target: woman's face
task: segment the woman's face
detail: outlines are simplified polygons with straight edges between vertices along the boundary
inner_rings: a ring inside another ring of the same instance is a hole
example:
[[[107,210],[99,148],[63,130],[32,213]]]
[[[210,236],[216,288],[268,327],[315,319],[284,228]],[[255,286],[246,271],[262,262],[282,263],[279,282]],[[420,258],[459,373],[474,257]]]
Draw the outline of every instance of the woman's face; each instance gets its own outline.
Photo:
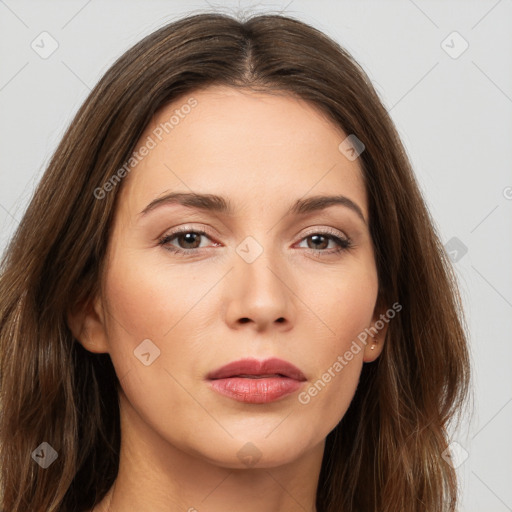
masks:
[[[373,325],[382,311],[375,311],[378,287],[376,268],[368,223],[368,204],[359,161],[338,148],[347,136],[309,104],[288,95],[259,94],[217,86],[184,97],[159,112],[140,140],[136,165],[124,179],[111,235],[102,294],[95,302],[97,325],[90,321],[89,350],[109,353],[120,381],[124,429],[136,418],[150,428],[154,439],[224,467],[275,466],[292,461],[308,451],[323,446],[324,439],[343,417],[355,392],[363,362],[373,360],[380,353],[385,329],[380,330],[374,350],[360,342],[362,332]],[[210,380],[211,373],[227,364],[249,358],[260,362],[274,357],[293,364],[303,375],[295,375],[285,366],[237,366],[222,379]],[[309,201],[320,196],[345,196],[341,202]],[[171,200],[165,196],[178,193],[184,195]]]

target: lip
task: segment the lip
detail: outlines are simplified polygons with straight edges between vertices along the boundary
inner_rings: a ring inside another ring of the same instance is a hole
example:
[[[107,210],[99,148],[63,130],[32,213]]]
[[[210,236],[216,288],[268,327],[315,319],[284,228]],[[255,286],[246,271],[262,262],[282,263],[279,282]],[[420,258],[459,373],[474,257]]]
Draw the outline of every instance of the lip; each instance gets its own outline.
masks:
[[[284,397],[298,390],[306,379],[301,370],[289,362],[276,358],[261,361],[254,359],[244,359],[232,362],[208,374],[207,378],[211,389],[223,395],[238,401],[248,403],[269,403]]]

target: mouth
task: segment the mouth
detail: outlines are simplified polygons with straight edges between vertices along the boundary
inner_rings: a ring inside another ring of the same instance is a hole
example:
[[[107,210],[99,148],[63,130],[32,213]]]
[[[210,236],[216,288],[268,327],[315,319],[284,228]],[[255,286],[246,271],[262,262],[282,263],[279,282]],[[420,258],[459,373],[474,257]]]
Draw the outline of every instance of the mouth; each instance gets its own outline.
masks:
[[[255,404],[262,404],[276,401],[295,392],[299,389],[306,378],[300,369],[288,362],[277,358],[260,361],[253,359],[244,359],[230,363],[208,374],[207,378],[210,388],[222,395],[237,401]]]

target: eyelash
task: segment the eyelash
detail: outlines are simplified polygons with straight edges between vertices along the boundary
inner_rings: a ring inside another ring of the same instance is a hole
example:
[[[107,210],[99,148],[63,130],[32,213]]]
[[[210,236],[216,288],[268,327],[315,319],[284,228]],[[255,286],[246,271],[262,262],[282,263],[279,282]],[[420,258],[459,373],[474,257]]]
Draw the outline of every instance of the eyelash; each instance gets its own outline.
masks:
[[[180,229],[165,235],[158,240],[158,244],[173,253],[188,257],[195,255],[200,248],[190,249],[183,249],[168,245],[169,242],[180,235],[192,233],[204,236],[211,238],[209,234],[202,230],[198,229]],[[327,250],[307,249],[316,255],[320,256],[337,254],[352,249],[353,245],[352,241],[348,238],[340,237],[329,231],[317,231],[309,233],[302,238],[300,242],[314,235],[320,235],[332,240],[339,245],[336,249]]]

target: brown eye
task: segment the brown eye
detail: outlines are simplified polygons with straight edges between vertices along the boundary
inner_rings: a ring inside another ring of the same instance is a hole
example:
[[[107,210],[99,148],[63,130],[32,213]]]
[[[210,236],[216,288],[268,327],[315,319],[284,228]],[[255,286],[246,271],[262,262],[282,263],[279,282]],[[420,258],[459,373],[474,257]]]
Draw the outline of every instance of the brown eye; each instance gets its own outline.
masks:
[[[204,235],[194,232],[188,232],[182,233],[177,235],[173,237],[178,241],[178,245],[182,248],[187,249],[194,249],[199,247],[202,238],[200,237]],[[183,246],[181,243],[179,242],[183,242]]]
[[[159,240],[159,245],[161,245],[172,252],[179,253],[186,255],[188,254],[192,255],[200,249],[201,241],[201,237],[210,238],[206,232],[199,230],[183,229],[185,230],[176,231],[168,234]],[[175,240],[178,243],[170,243]]]
[[[309,240],[311,240],[311,244],[308,243],[309,248],[316,249],[326,249],[328,246],[329,241],[328,238],[323,235],[312,235],[306,238]]]
[[[314,252],[330,254],[340,252],[352,248],[352,242],[347,238],[343,238],[327,232],[319,232],[317,233],[313,233],[308,235],[301,240],[307,240],[307,248],[312,250]],[[329,248],[329,243],[334,241],[335,247]]]

